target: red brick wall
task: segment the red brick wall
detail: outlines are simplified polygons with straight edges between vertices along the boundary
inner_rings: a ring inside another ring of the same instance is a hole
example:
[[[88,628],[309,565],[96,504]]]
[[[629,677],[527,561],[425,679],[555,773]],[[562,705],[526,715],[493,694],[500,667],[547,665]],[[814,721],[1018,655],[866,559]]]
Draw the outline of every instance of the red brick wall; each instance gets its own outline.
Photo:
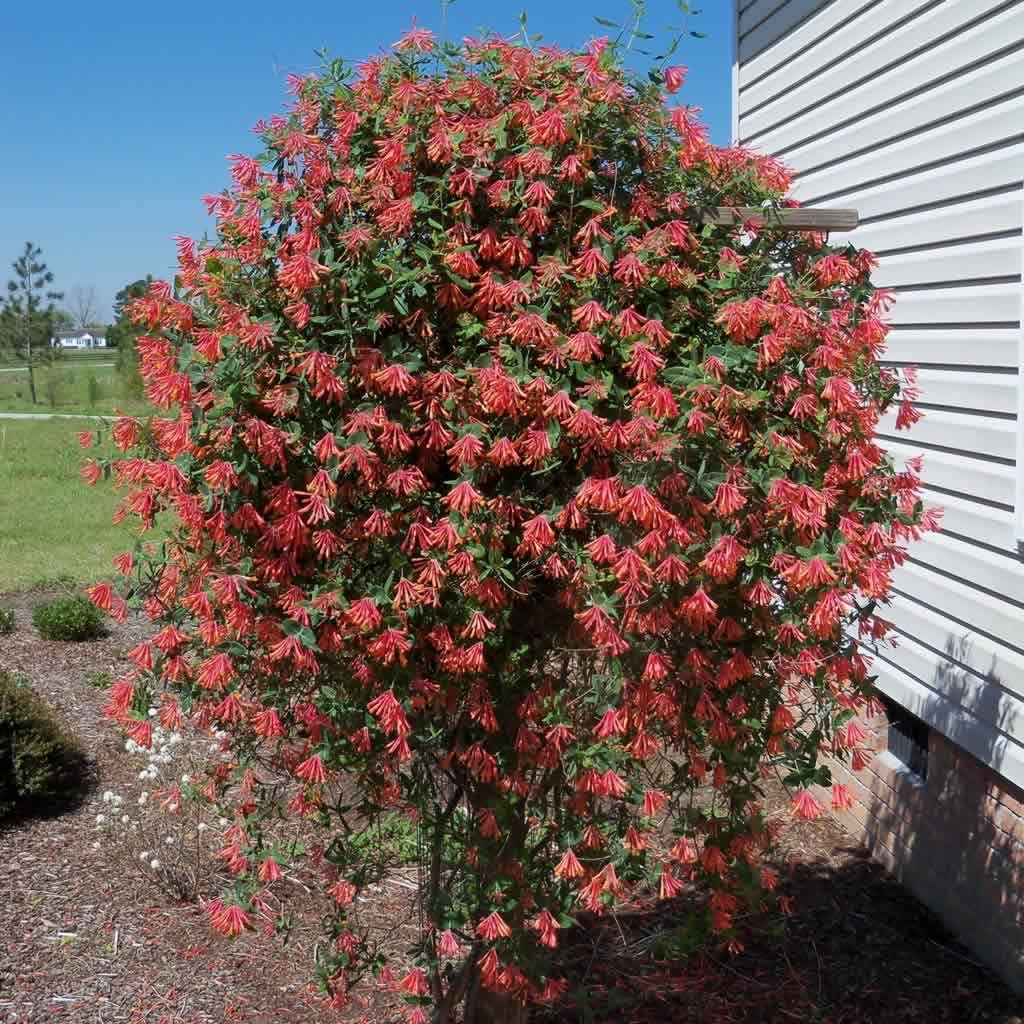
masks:
[[[927,779],[911,774],[887,749],[887,722],[884,715],[864,723],[876,754],[870,767],[855,775],[842,766],[832,765],[834,781],[846,783],[857,799],[850,810],[837,814],[841,823],[926,904],[931,907],[961,941],[1019,991],[1024,992],[1024,793],[935,730],[930,731]]]

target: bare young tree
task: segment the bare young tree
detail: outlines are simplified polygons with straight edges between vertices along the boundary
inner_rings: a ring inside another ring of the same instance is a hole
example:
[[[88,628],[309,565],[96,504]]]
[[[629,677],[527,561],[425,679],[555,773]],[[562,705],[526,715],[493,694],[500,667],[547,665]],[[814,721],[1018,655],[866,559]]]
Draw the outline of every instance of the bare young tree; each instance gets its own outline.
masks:
[[[77,329],[84,329],[95,323],[98,311],[98,304],[95,286],[76,286],[72,289],[70,298],[71,312]]]

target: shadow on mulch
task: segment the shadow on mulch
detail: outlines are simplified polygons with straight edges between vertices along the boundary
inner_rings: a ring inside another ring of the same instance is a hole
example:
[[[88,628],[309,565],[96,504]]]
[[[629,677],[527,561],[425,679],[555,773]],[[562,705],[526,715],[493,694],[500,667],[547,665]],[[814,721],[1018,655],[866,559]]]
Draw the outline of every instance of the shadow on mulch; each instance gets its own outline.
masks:
[[[671,1021],[698,1024],[881,1024],[1023,1024],[1024,998],[1017,996],[974,959],[913,896],[860,849],[837,848],[841,863],[824,861],[799,864],[788,870],[779,891],[793,899],[793,913],[781,920],[777,910],[751,916],[743,924],[744,951],[734,956],[704,941],[694,923],[691,903],[599,918],[568,936],[564,962],[573,987],[570,997],[557,1008],[537,1013],[536,1024],[664,1024]]]
[[[35,821],[47,821],[71,814],[79,810],[95,792],[99,784],[99,769],[95,760],[80,754],[72,754],[65,768],[65,778],[61,793],[47,800],[33,800],[17,806],[7,815],[0,817],[0,835],[26,826]]]

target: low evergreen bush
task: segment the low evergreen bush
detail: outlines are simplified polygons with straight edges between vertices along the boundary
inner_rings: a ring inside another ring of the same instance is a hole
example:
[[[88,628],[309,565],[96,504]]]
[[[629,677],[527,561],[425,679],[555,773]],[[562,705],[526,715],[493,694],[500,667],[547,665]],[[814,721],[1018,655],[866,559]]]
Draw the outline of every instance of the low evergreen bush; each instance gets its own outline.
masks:
[[[4,608],[0,608],[0,634],[4,634],[12,632],[14,628],[15,619],[13,610]]]
[[[76,596],[62,598],[37,606],[33,611],[33,624],[44,639],[63,641],[82,641],[95,638],[103,634],[102,617],[97,608],[84,598]]]
[[[51,810],[68,802],[80,791],[84,776],[85,761],[77,742],[68,735],[47,704],[16,676],[0,671],[0,820],[10,816]]]

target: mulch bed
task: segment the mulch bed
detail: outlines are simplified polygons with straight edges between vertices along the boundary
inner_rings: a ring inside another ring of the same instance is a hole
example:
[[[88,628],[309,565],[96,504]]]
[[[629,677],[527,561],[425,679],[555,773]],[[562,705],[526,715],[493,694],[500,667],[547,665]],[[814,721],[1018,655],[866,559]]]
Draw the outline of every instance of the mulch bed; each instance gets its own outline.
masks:
[[[101,794],[108,790],[137,795],[145,759],[125,751],[122,737],[100,714],[105,695],[85,682],[92,671],[119,671],[126,651],[147,631],[144,623],[132,619],[99,641],[76,645],[42,641],[30,627],[30,607],[53,594],[18,594],[3,601],[18,616],[15,634],[0,637],[0,669],[21,673],[63,715],[91,761],[93,780],[77,805],[59,815],[15,824],[0,832],[0,1024],[68,1021],[77,1024],[300,1024],[324,1024],[354,1017],[328,1010],[309,986],[318,932],[318,904],[296,877],[290,907],[298,923],[288,942],[256,934],[230,942],[213,935],[198,904],[172,899],[97,834],[96,816],[110,811]],[[863,855],[833,819],[786,825],[777,856],[793,914],[753,916],[745,921],[745,951],[734,956],[696,940],[689,945],[686,907],[629,908],[575,930],[563,953],[572,991],[568,1003],[530,1018],[548,1024],[575,1022],[735,1024],[939,1024],[1024,1024],[1024,1002],[978,964],[905,889]],[[408,925],[414,920],[410,884],[398,874],[368,900],[368,917]],[[383,1024],[396,1019],[393,998],[374,993],[366,1019]],[[668,929],[674,932],[674,946],[657,938]],[[783,794],[779,793],[776,812],[787,816]],[[396,950],[405,948],[405,934],[394,936]]]

